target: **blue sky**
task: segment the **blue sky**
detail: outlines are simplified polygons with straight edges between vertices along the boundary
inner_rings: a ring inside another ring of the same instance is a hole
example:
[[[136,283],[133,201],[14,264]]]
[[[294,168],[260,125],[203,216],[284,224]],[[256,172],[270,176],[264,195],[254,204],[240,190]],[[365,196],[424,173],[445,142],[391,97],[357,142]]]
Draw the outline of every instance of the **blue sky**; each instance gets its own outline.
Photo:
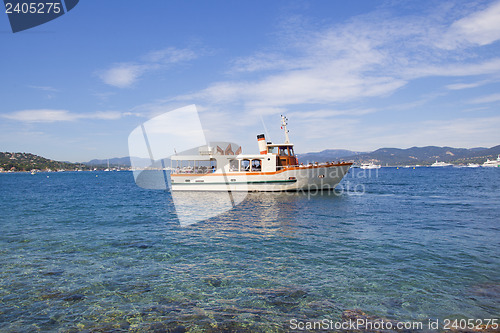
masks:
[[[290,138],[299,153],[334,148],[368,151],[383,147],[404,148],[429,145],[461,147],[489,147],[500,144],[500,1],[166,1],[154,0],[138,2],[107,0],[103,1],[81,1],[70,13],[36,28],[12,34],[6,14],[0,15],[0,151],[24,151],[59,160],[79,161],[128,155],[127,138],[133,129],[156,115],[191,104],[197,104],[207,141],[236,141],[248,153],[257,152],[256,134],[265,132],[273,142],[282,141],[279,114],[286,114],[289,119]]]

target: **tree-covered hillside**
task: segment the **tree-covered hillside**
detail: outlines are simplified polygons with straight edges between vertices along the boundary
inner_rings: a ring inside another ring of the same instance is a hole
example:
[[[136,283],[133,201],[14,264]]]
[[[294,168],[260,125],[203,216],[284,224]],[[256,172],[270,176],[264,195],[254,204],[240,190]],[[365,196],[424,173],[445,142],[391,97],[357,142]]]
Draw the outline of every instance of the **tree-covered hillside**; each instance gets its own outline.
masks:
[[[80,169],[84,170],[90,168],[82,164],[76,164],[65,162],[61,162],[48,159],[29,153],[20,153],[0,152],[0,170],[7,171],[29,171],[34,169],[37,170],[50,170],[54,171],[63,169],[64,170],[71,170]]]

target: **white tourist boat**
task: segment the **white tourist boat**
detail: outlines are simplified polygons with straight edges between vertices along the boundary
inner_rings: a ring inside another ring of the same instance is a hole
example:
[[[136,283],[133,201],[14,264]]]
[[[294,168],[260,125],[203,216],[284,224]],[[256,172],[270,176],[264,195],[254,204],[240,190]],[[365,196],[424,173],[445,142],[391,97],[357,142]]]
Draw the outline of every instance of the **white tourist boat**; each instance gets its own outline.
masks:
[[[361,164],[360,168],[363,169],[380,169],[381,167],[381,165],[375,164],[372,162],[369,163]]]
[[[238,191],[259,192],[333,190],[348,171],[352,164],[343,162],[317,163],[305,165],[299,163],[294,151],[294,146],[289,140],[286,117],[282,116],[282,128],[285,133],[285,142],[278,144],[267,142],[263,133],[257,136],[260,154],[242,154],[241,147],[233,143],[213,143],[171,156],[170,186],[172,191]]]
[[[468,163],[466,167],[471,168],[476,168],[480,167],[480,165],[475,163]]]
[[[491,160],[487,159],[487,161],[483,163],[482,167],[500,167],[500,155],[498,155],[497,160]]]
[[[439,162],[436,160],[437,161],[430,166],[435,167],[446,167],[453,166],[452,164],[444,162]]]

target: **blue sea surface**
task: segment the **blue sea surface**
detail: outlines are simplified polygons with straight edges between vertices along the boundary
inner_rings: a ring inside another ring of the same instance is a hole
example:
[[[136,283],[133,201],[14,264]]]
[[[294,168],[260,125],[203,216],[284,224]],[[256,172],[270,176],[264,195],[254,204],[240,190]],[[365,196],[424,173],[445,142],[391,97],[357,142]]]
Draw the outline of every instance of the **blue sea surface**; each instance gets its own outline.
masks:
[[[252,193],[235,209],[200,223],[181,228],[168,191],[142,189],[135,185],[132,172],[102,172],[22,173],[0,174],[0,332],[82,332],[203,331],[287,331],[291,320],[340,320],[343,311],[358,309],[369,315],[396,320],[426,321],[430,319],[461,318],[498,318],[500,313],[500,169],[490,168],[421,168],[352,169],[333,193]]]

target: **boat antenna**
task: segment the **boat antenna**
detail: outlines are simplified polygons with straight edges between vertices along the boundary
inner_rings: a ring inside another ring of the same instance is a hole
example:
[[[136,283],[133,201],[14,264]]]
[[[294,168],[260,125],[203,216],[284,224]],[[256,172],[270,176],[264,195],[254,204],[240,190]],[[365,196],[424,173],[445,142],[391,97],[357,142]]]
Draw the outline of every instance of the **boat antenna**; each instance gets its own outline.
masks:
[[[285,133],[285,143],[290,143],[289,138],[287,127],[287,123],[288,119],[285,116],[281,115],[282,120],[281,123],[281,129],[283,129]]]

